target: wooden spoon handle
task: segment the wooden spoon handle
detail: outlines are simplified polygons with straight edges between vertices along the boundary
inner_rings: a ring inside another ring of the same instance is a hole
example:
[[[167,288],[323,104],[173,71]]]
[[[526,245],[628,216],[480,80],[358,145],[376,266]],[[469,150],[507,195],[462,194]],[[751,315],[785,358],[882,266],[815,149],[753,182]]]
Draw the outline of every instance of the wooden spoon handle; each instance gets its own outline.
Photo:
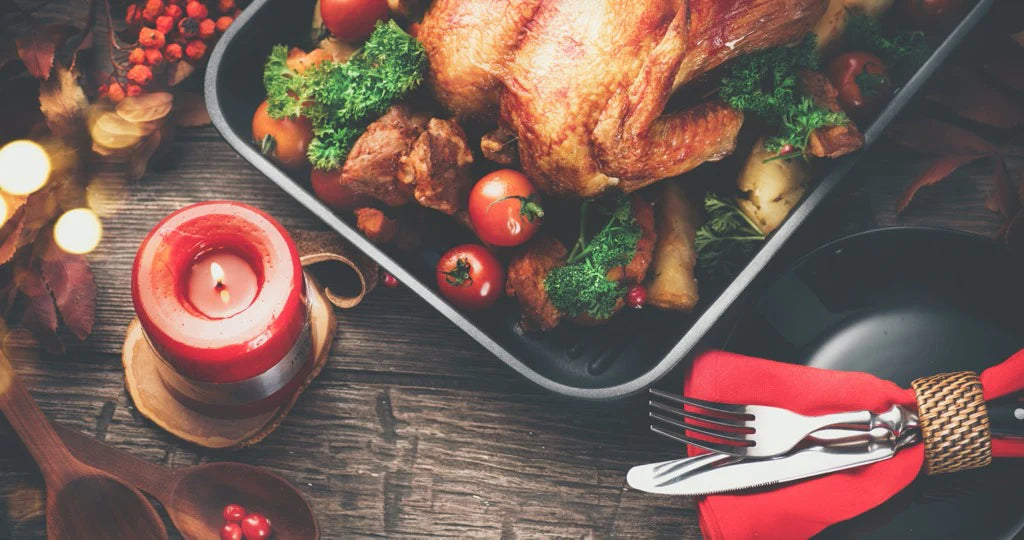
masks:
[[[64,443],[78,459],[86,464],[103,471],[130,485],[148,493],[160,501],[164,506],[168,506],[173,492],[179,478],[177,471],[142,459],[73,429],[55,423],[53,427]]]
[[[24,385],[20,381],[6,356],[0,351],[0,409],[27,449],[40,469],[48,486],[54,489],[74,477],[74,469],[77,462],[64,445]]]

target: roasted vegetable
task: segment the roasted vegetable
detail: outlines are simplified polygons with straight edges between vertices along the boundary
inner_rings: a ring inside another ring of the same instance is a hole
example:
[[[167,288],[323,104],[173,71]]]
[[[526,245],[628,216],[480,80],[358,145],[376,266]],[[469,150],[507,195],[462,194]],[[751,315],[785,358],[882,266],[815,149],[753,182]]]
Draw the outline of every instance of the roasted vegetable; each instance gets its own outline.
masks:
[[[763,147],[763,140],[758,140],[737,181],[737,185],[742,194],[737,201],[739,207],[763,234],[767,234],[776,229],[803,196],[809,175],[806,162],[801,159],[784,160],[780,159],[772,159],[773,153]]]
[[[692,188],[684,188],[679,180],[667,180],[662,182],[662,195],[660,203],[656,209],[656,224],[657,234],[651,275],[646,291],[646,303],[665,309],[689,311],[695,307],[699,297],[695,271],[697,261],[696,242],[696,232],[702,223],[703,211],[698,192]]]
[[[878,17],[892,6],[895,0],[830,0],[826,11],[816,24],[812,32],[816,35],[818,48],[822,51],[829,51],[841,38],[852,16],[859,13],[874,18]]]

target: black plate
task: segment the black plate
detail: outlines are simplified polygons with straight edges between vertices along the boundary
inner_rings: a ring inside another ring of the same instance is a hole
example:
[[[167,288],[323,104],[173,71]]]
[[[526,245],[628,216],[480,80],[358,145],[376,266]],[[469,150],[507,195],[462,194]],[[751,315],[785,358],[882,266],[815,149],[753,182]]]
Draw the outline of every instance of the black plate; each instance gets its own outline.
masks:
[[[839,370],[868,372],[906,387],[917,377],[943,372],[965,370],[982,371],[1024,347],[1024,262],[990,239],[941,229],[895,228],[866,232],[837,241],[818,249],[793,264],[753,297],[755,307],[740,317],[727,348],[740,353]],[[1012,538],[1024,531],[1024,461],[999,459],[988,468],[949,475],[921,477],[905,491],[883,505],[863,515],[825,530],[821,537],[896,538]]]
[[[677,365],[700,342],[812,212],[837,185],[864,151],[836,160],[829,173],[815,187],[734,281],[716,298],[703,301],[699,315],[688,315],[651,310],[621,315],[606,327],[584,328],[567,325],[544,335],[523,335],[515,330],[518,308],[507,301],[484,314],[470,315],[452,308],[434,289],[434,266],[441,253],[453,244],[472,240],[466,233],[442,218],[434,227],[436,240],[415,253],[401,254],[375,246],[354,228],[351,221],[332,212],[308,190],[308,178],[289,174],[273,164],[251,145],[251,116],[263,97],[261,77],[263,63],[272,46],[279,43],[305,43],[314,0],[255,0],[226,31],[211,55],[205,83],[207,105],[214,125],[239,154],[351,243],[369,255],[403,283],[503,361],[530,380],[550,390],[573,397],[592,399],[613,399],[643,390]],[[980,0],[866,131],[866,147],[870,146],[969,30],[984,14],[995,0]]]

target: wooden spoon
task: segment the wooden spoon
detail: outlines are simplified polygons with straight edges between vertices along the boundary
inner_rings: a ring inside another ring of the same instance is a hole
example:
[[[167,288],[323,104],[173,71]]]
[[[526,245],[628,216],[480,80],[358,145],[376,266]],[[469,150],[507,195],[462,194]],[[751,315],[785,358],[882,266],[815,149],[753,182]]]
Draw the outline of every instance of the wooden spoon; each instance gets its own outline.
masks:
[[[217,538],[223,524],[222,511],[227,504],[240,504],[249,511],[259,512],[271,520],[275,539],[319,539],[319,530],[313,511],[304,497],[298,490],[281,477],[264,469],[240,463],[224,462],[209,463],[180,469],[172,469],[146,461],[71,429],[58,425],[54,427],[73,454],[86,463],[105,471],[153,496],[162,504],[183,537],[200,539]]]
[[[121,482],[114,477],[77,460],[62,442],[15,373],[7,358],[0,352],[0,409],[31,455],[41,471],[47,488],[46,509],[47,535],[49,539],[131,540],[152,539],[164,540],[168,538],[163,522],[147,499],[137,490]]]

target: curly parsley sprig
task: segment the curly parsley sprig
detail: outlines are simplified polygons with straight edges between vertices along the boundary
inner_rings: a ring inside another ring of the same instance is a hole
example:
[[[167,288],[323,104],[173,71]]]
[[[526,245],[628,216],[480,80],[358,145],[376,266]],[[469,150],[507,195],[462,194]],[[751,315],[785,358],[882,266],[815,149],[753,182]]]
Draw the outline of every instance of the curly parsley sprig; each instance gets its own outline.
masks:
[[[325,170],[336,168],[343,163],[356,140],[370,122],[406,96],[421,84],[427,64],[426,54],[421,44],[392,21],[378,23],[362,49],[346,62],[321,62],[300,75],[287,67],[287,48],[283,46],[274,47],[265,65],[264,81],[268,102],[268,113],[275,118],[302,116],[309,118],[313,126],[314,137],[309,147],[308,156],[314,167]]]
[[[588,241],[586,235],[587,212],[592,202],[584,202],[581,207],[580,234],[564,265],[550,271],[544,281],[545,290],[553,305],[568,316],[573,317],[585,314],[598,319],[606,319],[614,313],[615,307],[626,291],[624,286],[607,278],[608,272],[613,268],[626,265],[633,259],[642,232],[635,219],[629,197],[623,196],[618,198],[611,210],[604,210],[610,218],[602,229]]]
[[[809,34],[805,39],[793,46],[771,48],[739,58],[727,70],[721,82],[719,96],[732,107],[752,114],[768,124],[781,128],[776,135],[766,141],[766,148],[772,151],[778,151],[787,145],[797,151],[788,155],[795,156],[802,155],[812,132],[821,127],[844,124],[850,121],[845,114],[830,111],[816,105],[810,97],[804,94],[799,77],[800,70],[816,70],[819,64],[815,35]]]
[[[749,260],[766,236],[735,204],[708,191],[704,203],[707,220],[697,232],[695,245],[697,250],[699,271],[702,276],[713,282],[723,283],[734,277]]]

